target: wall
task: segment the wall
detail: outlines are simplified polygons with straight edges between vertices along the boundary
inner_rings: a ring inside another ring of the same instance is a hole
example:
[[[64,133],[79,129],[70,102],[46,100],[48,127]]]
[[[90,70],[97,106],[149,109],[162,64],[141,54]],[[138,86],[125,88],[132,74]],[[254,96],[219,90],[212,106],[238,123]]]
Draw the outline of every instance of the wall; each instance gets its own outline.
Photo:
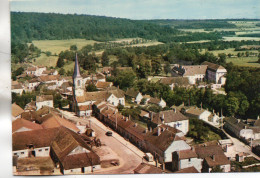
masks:
[[[188,150],[192,148],[185,142],[186,141],[180,140],[178,141],[171,142],[173,143],[168,147],[164,153],[164,158],[165,160],[163,161],[168,162],[172,162],[172,153],[176,151],[184,150]]]
[[[36,103],[36,109],[37,107],[36,111],[37,110],[41,109],[44,105],[45,106],[53,107],[53,100],[47,100],[49,101],[37,102]]]
[[[188,159],[184,159],[180,160],[179,166],[179,170],[190,167],[194,166],[199,172],[201,172],[202,166],[202,159],[196,158],[192,158]]]
[[[189,130],[189,122],[188,120],[184,120],[182,121],[167,123],[164,124],[169,126],[180,130],[186,135]]]

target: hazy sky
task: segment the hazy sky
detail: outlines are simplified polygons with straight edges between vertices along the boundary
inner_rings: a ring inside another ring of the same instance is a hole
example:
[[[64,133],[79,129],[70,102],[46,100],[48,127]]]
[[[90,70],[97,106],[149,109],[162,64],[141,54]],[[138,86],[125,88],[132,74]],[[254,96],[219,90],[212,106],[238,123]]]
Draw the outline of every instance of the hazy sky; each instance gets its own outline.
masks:
[[[73,14],[75,13],[80,14],[99,15],[135,19],[210,19],[219,18],[217,19],[226,18],[260,18],[260,0],[11,0],[11,11],[38,12],[43,12],[68,13]]]

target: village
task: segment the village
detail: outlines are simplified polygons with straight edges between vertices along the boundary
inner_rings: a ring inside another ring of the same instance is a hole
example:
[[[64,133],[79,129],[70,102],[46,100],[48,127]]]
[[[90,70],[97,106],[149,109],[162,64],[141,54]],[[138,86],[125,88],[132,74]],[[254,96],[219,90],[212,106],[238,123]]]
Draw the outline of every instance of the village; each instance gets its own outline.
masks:
[[[112,82],[107,81],[107,77],[113,75],[113,70],[126,71],[133,69],[129,67],[103,67],[101,71],[91,75],[82,74],[76,53],[73,76],[63,76],[55,69],[51,69],[44,66],[36,66],[31,64],[24,72],[15,77],[20,80],[12,81],[12,93],[17,97],[37,90],[40,94],[30,101],[26,101],[24,109],[14,102],[12,106],[13,175],[56,175],[79,174],[124,174],[133,173],[137,174],[162,173],[238,172],[243,169],[260,168],[260,118],[243,120],[233,117],[225,117],[222,112],[211,111],[201,103],[200,107],[189,104],[174,105],[169,106],[163,98],[153,97],[146,93],[142,93],[134,88],[128,88],[124,91]],[[152,76],[146,80],[152,80],[156,78],[158,83],[168,86],[172,90],[176,87],[193,88],[209,88],[215,93],[225,95],[225,91],[221,90],[226,81],[226,75],[227,71],[223,66],[206,61],[198,65],[185,65],[177,64],[171,65],[171,77]],[[202,133],[206,127],[208,132]],[[208,139],[202,138],[204,133]],[[30,80],[26,80],[29,76]]]

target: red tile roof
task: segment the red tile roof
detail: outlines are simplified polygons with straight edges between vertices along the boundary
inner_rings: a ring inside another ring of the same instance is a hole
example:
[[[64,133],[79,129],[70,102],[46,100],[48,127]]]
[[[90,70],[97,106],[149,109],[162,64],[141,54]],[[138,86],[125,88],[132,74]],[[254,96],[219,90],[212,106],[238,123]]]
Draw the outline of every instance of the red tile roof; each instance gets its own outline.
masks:
[[[21,118],[18,119],[12,122],[12,133],[13,133],[22,128],[26,128],[30,130],[34,130],[43,129],[41,125],[37,124]]]
[[[191,167],[185,168],[175,172],[173,173],[199,173],[199,171],[195,168],[193,166]]]
[[[144,163],[141,163],[135,170],[134,168],[134,173],[137,174],[156,174],[163,173],[166,172],[161,169],[152,165]]]
[[[22,114],[24,111],[22,108],[15,103],[13,103],[12,106],[12,116],[16,117]]]
[[[179,159],[183,159],[196,158],[197,156],[196,152],[192,150],[183,150],[179,151]]]

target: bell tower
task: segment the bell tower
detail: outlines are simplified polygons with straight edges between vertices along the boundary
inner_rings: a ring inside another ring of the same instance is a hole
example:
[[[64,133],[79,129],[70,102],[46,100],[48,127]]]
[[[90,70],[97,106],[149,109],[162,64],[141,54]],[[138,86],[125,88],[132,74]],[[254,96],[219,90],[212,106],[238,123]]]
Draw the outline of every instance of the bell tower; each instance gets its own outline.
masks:
[[[80,67],[78,63],[77,53],[76,52],[75,63],[75,64],[73,76],[73,94],[76,96],[74,97],[78,96],[82,96],[84,95],[84,91],[83,80],[80,74]]]

